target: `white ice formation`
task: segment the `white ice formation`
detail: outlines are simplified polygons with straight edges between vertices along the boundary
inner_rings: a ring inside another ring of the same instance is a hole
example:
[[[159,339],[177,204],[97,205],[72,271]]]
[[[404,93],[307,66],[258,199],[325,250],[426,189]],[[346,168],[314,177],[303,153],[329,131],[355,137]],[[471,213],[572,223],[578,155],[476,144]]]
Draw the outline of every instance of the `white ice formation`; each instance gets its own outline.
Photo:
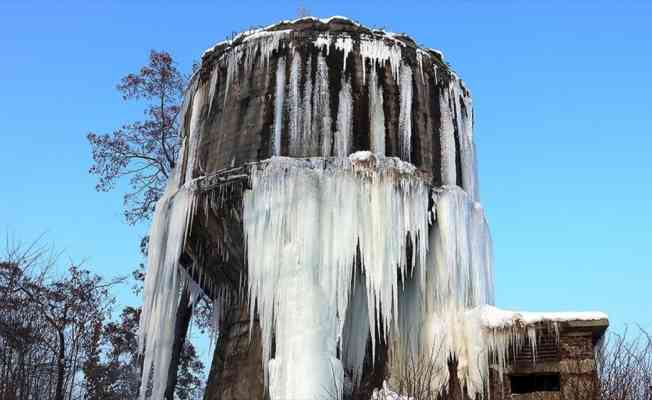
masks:
[[[273,158],[251,174],[251,190],[245,192],[243,203],[243,224],[247,240],[248,280],[252,314],[257,310],[262,328],[264,360],[271,360],[272,336],[275,340],[276,354],[269,364],[269,386],[272,399],[301,398],[327,398],[326,389],[341,393],[344,372],[341,361],[337,359],[338,338],[342,335],[357,258],[366,280],[356,283],[366,287],[366,304],[356,305],[374,311],[354,317],[369,319],[362,334],[366,343],[369,326],[383,325],[387,330],[393,325],[400,279],[409,275],[419,258],[424,266],[427,243],[429,189],[427,183],[418,177],[413,166],[394,158],[378,158],[367,151],[343,158],[311,159]],[[312,371],[298,379],[297,371]],[[409,249],[406,238],[413,244]]]
[[[192,183],[179,187],[178,182],[178,173],[173,173],[162,198],[158,201],[150,230],[148,250],[148,267],[144,285],[144,300],[139,327],[139,350],[143,355],[142,382],[140,390],[140,398],[145,399],[148,383],[148,378],[153,369],[151,398],[162,399],[164,394],[175,331],[174,332],[175,320],[181,287],[180,268],[179,262],[196,207],[196,198]]]

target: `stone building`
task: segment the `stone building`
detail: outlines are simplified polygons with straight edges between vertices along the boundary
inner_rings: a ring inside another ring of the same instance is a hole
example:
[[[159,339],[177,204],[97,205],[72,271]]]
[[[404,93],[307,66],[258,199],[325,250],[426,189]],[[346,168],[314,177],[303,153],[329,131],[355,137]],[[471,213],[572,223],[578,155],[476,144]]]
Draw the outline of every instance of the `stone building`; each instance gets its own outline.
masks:
[[[544,399],[548,400],[567,399],[590,400],[599,399],[599,388],[597,377],[595,354],[608,326],[607,315],[600,313],[551,313],[541,314],[541,322],[534,323],[537,338],[535,352],[529,343],[524,343],[514,349],[509,365],[501,370],[497,365],[491,369],[490,392],[490,399]]]

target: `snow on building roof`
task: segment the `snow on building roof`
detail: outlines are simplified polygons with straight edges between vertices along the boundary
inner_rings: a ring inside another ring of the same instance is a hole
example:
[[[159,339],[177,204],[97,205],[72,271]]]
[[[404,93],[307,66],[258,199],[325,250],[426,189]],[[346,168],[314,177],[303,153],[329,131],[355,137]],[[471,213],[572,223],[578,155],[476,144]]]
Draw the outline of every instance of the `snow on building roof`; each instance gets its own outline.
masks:
[[[480,318],[482,325],[487,328],[498,329],[508,328],[517,325],[530,325],[542,322],[559,322],[582,321],[591,321],[608,320],[608,315],[602,312],[532,312],[503,310],[489,305],[484,305],[469,311],[469,312]]]

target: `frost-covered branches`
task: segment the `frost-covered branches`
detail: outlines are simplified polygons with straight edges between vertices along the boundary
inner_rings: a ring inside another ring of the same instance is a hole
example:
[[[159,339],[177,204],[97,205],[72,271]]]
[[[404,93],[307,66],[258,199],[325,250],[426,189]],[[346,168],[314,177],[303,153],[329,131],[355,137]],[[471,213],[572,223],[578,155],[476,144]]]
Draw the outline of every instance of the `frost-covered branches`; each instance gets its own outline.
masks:
[[[117,87],[125,100],[142,100],[146,101],[145,119],[126,124],[109,134],[88,133],[87,137],[91,145],[94,163],[88,172],[98,176],[97,191],[110,191],[123,178],[128,178],[130,190],[124,196],[124,214],[127,221],[132,224],[149,218],[168,178],[170,170],[174,168],[180,146],[178,131],[178,116],[186,79],[177,68],[171,56],[166,52],[151,51],[149,59],[149,63],[138,72],[125,76]]]

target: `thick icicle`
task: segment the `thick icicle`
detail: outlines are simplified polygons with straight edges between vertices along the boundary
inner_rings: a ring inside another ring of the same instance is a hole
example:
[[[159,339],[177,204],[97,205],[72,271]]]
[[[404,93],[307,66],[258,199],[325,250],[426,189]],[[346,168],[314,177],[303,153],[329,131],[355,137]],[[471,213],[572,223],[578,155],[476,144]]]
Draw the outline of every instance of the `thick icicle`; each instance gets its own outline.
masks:
[[[302,156],[303,147],[302,134],[303,129],[302,120],[302,98],[300,89],[301,71],[301,56],[298,51],[294,51],[290,68],[289,87],[288,92],[289,114],[289,155],[296,157]]]
[[[339,95],[339,101],[336,125],[337,129],[334,138],[334,146],[335,156],[340,157],[348,156],[351,149],[353,113],[353,109],[351,88],[351,84],[349,80],[345,78],[343,73],[342,78],[342,83]]]
[[[197,154],[200,141],[201,141],[202,125],[201,115],[204,104],[205,95],[204,94],[206,86],[205,85],[200,87],[194,92],[191,108],[191,113],[188,136],[188,143],[187,154],[188,154],[186,170],[186,174],[184,182],[188,182],[192,180],[194,171],[197,166]]]
[[[276,75],[275,102],[274,121],[274,134],[272,142],[272,154],[277,156],[281,154],[281,143],[283,123],[284,111],[285,83],[285,65],[286,67],[285,56],[278,59]]]
[[[213,72],[212,70],[211,75],[209,86],[209,93],[208,102],[209,108],[208,113],[210,114],[212,108],[215,92],[217,88],[220,68],[213,68]]]
[[[361,378],[367,343],[370,333],[369,320],[367,316],[369,312],[366,287],[363,276],[360,273],[355,279],[354,286],[351,293],[351,298],[346,313],[342,334],[342,350],[344,367],[351,372],[353,386],[358,384]]]
[[[443,188],[435,194],[436,220],[430,239],[433,268],[429,269],[433,275],[432,280],[436,285],[431,292],[434,296],[433,303],[436,307],[445,308],[451,300],[464,307],[472,307],[483,304],[492,304],[494,300],[491,247],[491,240],[488,227],[481,206],[472,202],[468,194],[456,186]]]
[[[412,84],[412,70],[410,66],[402,63],[401,68],[399,84],[400,96],[399,129],[399,152],[401,159],[410,162],[411,152],[412,116],[412,95],[413,91]]]
[[[352,51],[353,47],[353,42],[352,38],[339,36],[335,42],[335,48],[339,50],[343,51],[344,55],[343,56],[343,72],[346,72],[347,63],[348,55]]]
[[[318,136],[313,134],[312,99],[312,59],[309,54],[306,65],[305,80],[303,98],[302,115],[303,121],[302,140],[304,151],[307,155],[314,156],[319,154],[318,147],[319,149]]]
[[[313,121],[312,134],[321,137],[321,148],[320,155],[324,157],[332,156],[332,150],[333,134],[331,126],[330,99],[328,76],[328,67],[325,59],[321,53],[317,57],[317,67],[315,75],[314,91],[313,96],[313,112],[312,110]]]
[[[466,192],[476,201],[480,198],[478,194],[477,171],[475,153],[475,149],[472,132],[473,128],[473,111],[471,98],[465,94],[460,81],[455,81],[452,84],[456,110],[456,119],[459,133],[461,166],[462,176],[462,185]]]
[[[313,97],[313,107],[312,114],[314,123],[312,129],[313,135],[318,134],[321,139],[321,156],[326,157],[331,156],[331,150],[333,142],[333,132],[331,128],[330,95],[328,87],[328,65],[326,65],[326,59],[320,53],[317,57],[317,69],[315,73],[315,81]]]
[[[370,74],[368,86],[370,129],[370,147],[372,152],[381,155],[386,155],[385,144],[385,119],[383,105],[383,93],[382,86],[379,84],[376,70],[376,66],[373,62],[370,67]]]
[[[150,376],[152,376],[152,399],[163,399],[174,338],[175,317],[180,293],[180,279],[178,275],[179,262],[197,202],[190,182],[178,189],[178,174],[173,173],[162,198],[158,201],[150,231],[150,239],[148,247],[148,267],[144,285],[144,300],[139,327],[139,351],[144,354],[140,395],[140,399],[145,399]]]
[[[456,157],[454,133],[453,116],[450,104],[450,92],[448,88],[444,88],[440,92],[439,100],[440,104],[440,135],[441,161],[441,176],[443,185],[455,185],[457,181],[456,161]]]

